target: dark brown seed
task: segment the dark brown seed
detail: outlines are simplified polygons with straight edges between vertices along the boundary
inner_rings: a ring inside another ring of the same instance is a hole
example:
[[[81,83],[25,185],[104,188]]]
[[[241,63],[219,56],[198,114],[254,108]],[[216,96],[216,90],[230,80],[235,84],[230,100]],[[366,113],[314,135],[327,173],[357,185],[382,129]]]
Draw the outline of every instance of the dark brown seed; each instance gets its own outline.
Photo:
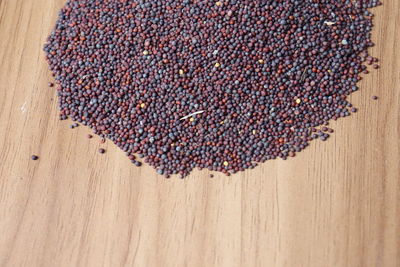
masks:
[[[101,148],[99,149],[99,153],[103,154],[107,151],[105,149]]]
[[[36,155],[32,155],[31,158],[33,160],[38,160],[39,157]]]

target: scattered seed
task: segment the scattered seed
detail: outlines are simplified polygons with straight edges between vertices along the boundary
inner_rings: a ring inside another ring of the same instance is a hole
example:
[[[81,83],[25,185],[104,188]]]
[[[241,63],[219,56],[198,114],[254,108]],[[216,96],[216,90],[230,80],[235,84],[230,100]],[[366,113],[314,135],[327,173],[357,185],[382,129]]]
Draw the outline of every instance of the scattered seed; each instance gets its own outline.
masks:
[[[107,151],[105,149],[101,148],[99,149],[99,153],[103,154]]]
[[[40,158],[36,155],[32,155],[31,158],[33,160],[37,160]]]

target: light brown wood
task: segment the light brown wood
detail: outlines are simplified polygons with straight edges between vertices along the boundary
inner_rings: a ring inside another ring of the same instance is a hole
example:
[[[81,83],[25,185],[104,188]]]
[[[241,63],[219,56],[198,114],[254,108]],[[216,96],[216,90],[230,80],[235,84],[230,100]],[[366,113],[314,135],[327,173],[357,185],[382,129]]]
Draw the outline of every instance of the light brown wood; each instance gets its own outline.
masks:
[[[104,146],[108,152],[103,155],[98,154],[99,138],[87,139],[85,135],[90,131],[84,127],[72,130],[68,128],[69,122],[58,122],[55,91],[47,86],[51,78],[41,49],[62,5],[63,0],[0,0],[0,266],[135,266],[246,267],[305,266],[400,267],[400,119],[400,0],[386,0],[384,5],[375,9],[373,39],[377,45],[370,51],[381,60],[381,69],[370,74],[361,82],[361,90],[352,95],[351,99],[360,110],[355,115],[334,123],[335,134],[326,142],[315,142],[306,151],[287,161],[277,160],[229,178],[219,174],[213,179],[208,178],[208,171],[196,171],[187,179],[163,179],[147,166],[139,168],[133,166],[121,151],[108,141]],[[41,160],[31,161],[30,154],[38,154]],[[379,101],[371,101],[371,95],[379,95]]]

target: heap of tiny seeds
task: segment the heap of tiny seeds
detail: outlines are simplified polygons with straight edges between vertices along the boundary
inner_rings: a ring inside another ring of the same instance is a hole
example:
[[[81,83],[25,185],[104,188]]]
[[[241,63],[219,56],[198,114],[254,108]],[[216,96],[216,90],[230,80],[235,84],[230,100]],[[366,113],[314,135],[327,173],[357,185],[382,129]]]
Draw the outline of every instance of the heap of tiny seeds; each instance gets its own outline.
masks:
[[[167,177],[173,174],[188,175],[193,168],[204,168],[229,174],[254,167],[258,163],[279,157],[285,159],[304,149],[314,139],[326,140],[333,130],[325,127],[329,121],[350,115],[352,105],[346,100],[347,96],[358,89],[356,83],[361,79],[360,74],[368,72],[364,62],[376,65],[377,60],[368,55],[367,48],[373,45],[370,39],[373,15],[368,9],[381,4],[376,0],[225,0],[221,1],[199,0],[121,0],[117,1],[83,0],[69,0],[60,13],[58,21],[45,46],[45,50],[50,67],[56,79],[61,120],[69,118],[93,129],[96,134],[111,140],[125,152],[135,165],[141,166],[134,153]]]

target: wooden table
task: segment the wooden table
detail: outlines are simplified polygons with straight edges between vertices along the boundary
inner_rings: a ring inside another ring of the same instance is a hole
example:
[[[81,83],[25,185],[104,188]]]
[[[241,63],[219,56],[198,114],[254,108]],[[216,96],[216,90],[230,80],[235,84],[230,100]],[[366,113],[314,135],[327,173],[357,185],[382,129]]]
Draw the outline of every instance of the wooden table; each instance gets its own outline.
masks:
[[[315,142],[306,150],[293,159],[270,161],[255,169],[228,177],[217,174],[214,179],[208,178],[209,171],[196,171],[186,179],[164,179],[148,166],[136,168],[113,143],[100,144],[98,137],[89,140],[85,137],[90,131],[83,126],[72,130],[67,127],[72,122],[58,120],[55,90],[47,86],[51,77],[41,49],[56,19],[57,11],[63,4],[63,0],[0,0],[0,266],[120,266],[167,267],[171,266],[212,267],[348,266],[353,267],[375,266],[379,267],[400,266],[400,119],[400,0],[385,0],[385,5],[375,9],[373,39],[377,45],[370,51],[381,60],[381,69],[366,76],[360,84],[362,89],[351,96],[351,100],[360,111],[353,116],[332,123],[335,133],[327,142]],[[41,156],[38,161],[29,160],[32,153]],[[97,152],[101,146],[108,150],[103,156]],[[379,101],[371,101],[371,95],[379,95]]]

